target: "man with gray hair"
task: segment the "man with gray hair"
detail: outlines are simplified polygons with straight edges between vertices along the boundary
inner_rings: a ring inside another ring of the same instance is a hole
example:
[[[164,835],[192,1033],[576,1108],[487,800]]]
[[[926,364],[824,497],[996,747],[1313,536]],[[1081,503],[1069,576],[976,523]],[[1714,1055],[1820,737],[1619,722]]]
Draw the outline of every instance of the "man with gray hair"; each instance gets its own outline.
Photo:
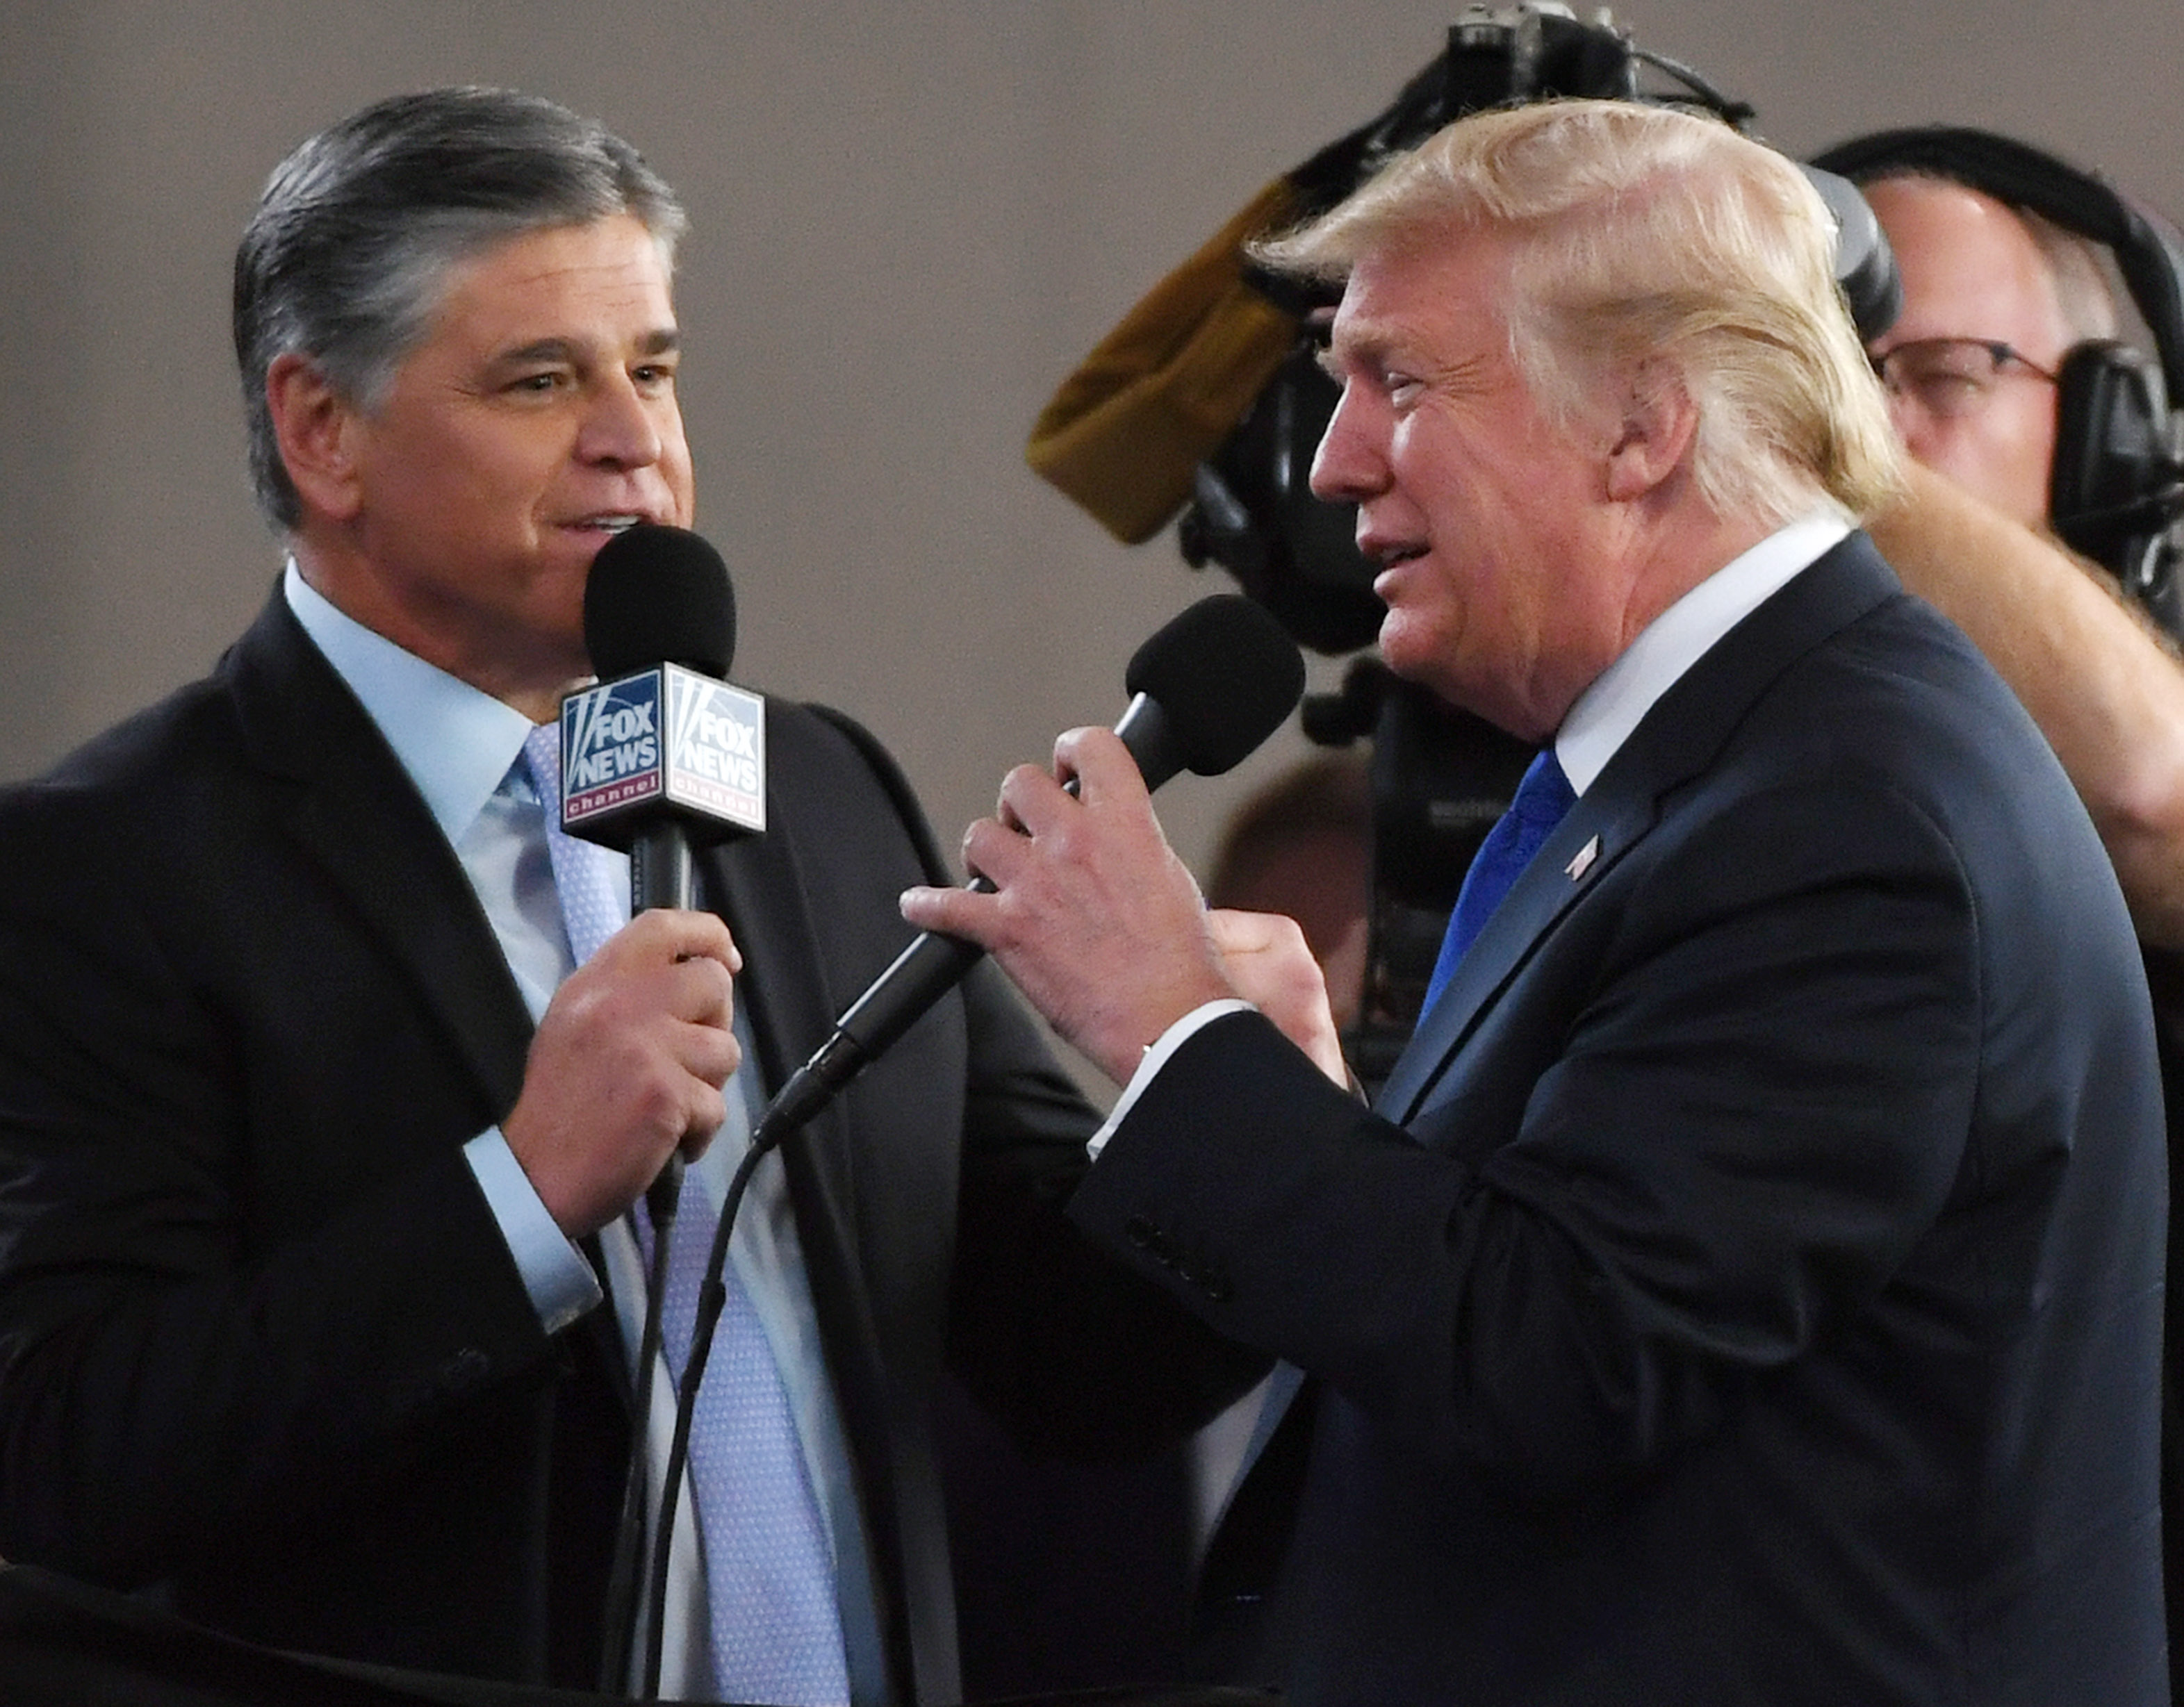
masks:
[[[1909,596],[1854,525],[1898,481],[1883,398],[1831,281],[1830,221],[1795,166],[1712,120],[1635,103],[1574,102],[1474,115],[1450,127],[1264,256],[1275,267],[1344,281],[1326,360],[1343,388],[1312,473],[1321,495],[1357,502],[1391,667],[1544,748],[1467,878],[1424,1019],[1373,1110],[1327,1076],[1324,1002],[1264,975],[1236,989],[1123,754],[1100,731],[1064,736],[1052,776],[1019,769],[965,846],[993,893],[913,889],[905,915],[987,945],[1039,1008],[1125,1087],[1070,1215],[1223,1332],[1284,1360],[1252,1463],[1213,1542],[1201,1602],[1207,1666],[1310,1704],[2153,1703],[2165,1699],[2155,1477],[2164,1164],[2151,1031],[2127,914],[2086,813],[2025,712],[1961,635]]]
[[[704,909],[628,914],[627,861],[559,835],[556,704],[588,672],[582,593],[600,545],[635,523],[688,525],[694,502],[669,276],[681,210],[627,143],[543,99],[453,88],[381,102],[304,143],[274,173],[237,253],[234,322],[259,497],[290,553],[270,604],[214,673],[0,799],[0,1554],[157,1597],[187,1618],[277,1647],[504,1679],[623,1688],[606,1593],[638,1389],[669,1378],[636,1364],[650,1224],[639,1198],[672,1154],[688,1156],[674,1251],[702,1259],[748,1120],[907,938],[891,897],[947,870],[888,755],[838,714],[770,701],[768,832],[699,856]],[[738,1223],[664,1605],[667,1693],[777,1702],[903,1704],[959,1699],[953,1608],[930,1412],[944,1359],[1013,1421],[1126,1447],[1139,1421],[1201,1418],[1262,1369],[1083,1243],[1059,1215],[1095,1120],[995,973],[981,970],[764,1170]],[[680,1369],[698,1281],[678,1263],[666,1276],[666,1368]],[[655,1476],[670,1413],[653,1404]]]
[[[1895,418],[1911,455],[2026,527],[2045,527],[2056,431],[2056,375],[2068,350],[2082,341],[2116,336],[2115,306],[2092,246],[2031,210],[2010,208],[1972,186],[1925,173],[1897,172],[1861,186],[1896,254],[1904,287],[1903,309],[1875,347]],[[1959,331],[1965,325],[1983,329],[1975,337]]]

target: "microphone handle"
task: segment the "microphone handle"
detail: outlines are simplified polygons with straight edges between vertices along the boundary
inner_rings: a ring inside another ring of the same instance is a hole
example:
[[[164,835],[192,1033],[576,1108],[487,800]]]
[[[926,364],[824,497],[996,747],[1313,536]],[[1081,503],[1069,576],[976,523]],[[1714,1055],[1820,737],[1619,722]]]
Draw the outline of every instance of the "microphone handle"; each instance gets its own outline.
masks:
[[[632,914],[663,908],[688,910],[695,905],[695,878],[692,842],[687,826],[673,816],[663,816],[636,831],[629,850]],[[681,1154],[672,1153],[646,1192],[647,1211],[663,1237],[674,1219],[684,1167]]]
[[[647,825],[634,834],[630,849],[632,914],[662,908],[688,910],[694,904],[695,885],[692,842],[687,826],[671,816]]]
[[[915,938],[839,1019],[829,1037],[772,1099],[753,1136],[754,1148],[769,1148],[809,1121],[871,1061],[884,1052],[983,957],[984,950],[967,940],[926,931]],[[1157,701],[1139,692],[1113,728],[1136,764],[1147,790],[1156,790],[1184,768],[1169,720]],[[996,887],[981,873],[963,886],[972,892],[991,893]],[[1072,798],[1078,793],[1078,779],[1072,776],[1062,786]]]

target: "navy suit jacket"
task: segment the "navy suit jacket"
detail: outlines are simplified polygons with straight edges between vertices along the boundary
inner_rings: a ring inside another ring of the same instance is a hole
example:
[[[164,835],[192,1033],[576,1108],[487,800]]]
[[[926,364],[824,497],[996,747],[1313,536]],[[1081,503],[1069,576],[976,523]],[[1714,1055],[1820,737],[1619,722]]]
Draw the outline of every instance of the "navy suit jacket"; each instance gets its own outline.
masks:
[[[2165,1699],[2156,1480],[2165,1176],[2150,1018],[2130,925],[2101,846],[2043,740],[1983,661],[1854,535],[1738,625],[1663,697],[1581,798],[1485,927],[1370,1112],[1325,1081],[1256,1015],[1219,1020],[1186,1043],[1128,1115],[1073,1200],[1072,1215],[1226,1332],[1290,1359],[1309,1378],[1216,1536],[1203,1591],[1204,1665],[1237,1682],[1280,1682],[1304,1704],[2153,1703]]]
[[[627,1371],[609,1310],[545,1335],[460,1148],[514,1104],[532,1026],[465,874],[393,756],[276,594],[215,675],[109,733],[40,781],[0,793],[0,1555],[154,1595],[195,1620],[268,1644],[438,1671],[590,1687],[628,1431]],[[827,1365],[851,1453],[897,1699],[956,1699],[954,1611],[929,1408],[946,1359],[1000,1412],[1060,1447],[1114,1429],[1120,1445],[1212,1409],[1250,1366],[1153,1289],[1089,1249],[1061,1215],[1093,1118],[994,970],[983,966],[782,1151]],[[948,879],[904,782],[871,739],[838,717],[771,701],[768,831],[702,857],[699,880],[747,957],[739,983],[769,1081],[778,1086],[909,937],[894,899],[908,883]]]

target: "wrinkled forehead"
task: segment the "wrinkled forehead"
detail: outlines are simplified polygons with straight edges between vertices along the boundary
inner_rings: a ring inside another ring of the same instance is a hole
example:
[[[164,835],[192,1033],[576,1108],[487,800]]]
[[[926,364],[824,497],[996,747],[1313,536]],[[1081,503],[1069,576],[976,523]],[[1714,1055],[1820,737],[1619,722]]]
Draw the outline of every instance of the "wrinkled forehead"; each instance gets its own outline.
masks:
[[[1360,254],[1350,270],[1329,328],[1329,343],[1338,355],[1380,349],[1393,342],[1498,335],[1505,324],[1504,309],[1513,257],[1512,243],[1501,234],[1462,228],[1371,247]]]

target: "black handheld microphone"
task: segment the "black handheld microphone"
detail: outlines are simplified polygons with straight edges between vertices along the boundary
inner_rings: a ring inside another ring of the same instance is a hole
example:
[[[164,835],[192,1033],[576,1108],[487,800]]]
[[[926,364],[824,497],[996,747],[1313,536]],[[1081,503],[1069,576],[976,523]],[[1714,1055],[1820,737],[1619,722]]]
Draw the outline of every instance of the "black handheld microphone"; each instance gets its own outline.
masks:
[[[699,535],[677,528],[640,523],[616,536],[597,552],[586,581],[584,639],[599,683],[570,693],[561,703],[562,820],[565,832],[630,853],[632,911],[693,906],[695,900],[693,851],[731,836],[764,829],[763,700],[724,683],[735,649],[735,610],[729,576],[719,553]],[[645,1193],[655,1243],[639,1350],[632,1450],[606,1600],[600,1688],[619,1692],[632,1632],[635,1572],[642,1546],[644,1453],[666,1267],[684,1168],[672,1155]]]
[[[694,905],[694,849],[764,827],[764,703],[759,697],[724,683],[735,650],[735,609],[728,574],[718,551],[694,531],[640,523],[610,538],[594,556],[584,592],[584,633],[598,684],[567,694],[561,705],[562,820],[565,832],[629,853],[632,912]],[[679,1159],[671,1159],[647,1194],[655,1223],[671,1222],[681,1174]]]
[[[1306,672],[1296,644],[1263,607],[1240,594],[1209,596],[1185,610],[1144,642],[1128,662],[1124,684],[1134,698],[1114,730],[1130,752],[1149,790],[1156,789],[1182,770],[1212,776],[1233,768],[1286,719],[1301,695]],[[754,1137],[754,1147],[774,1143],[806,1122],[863,1067],[890,1047],[915,1020],[967,974],[984,951],[967,941],[929,931],[922,933],[838,1019],[829,1038],[772,1099]],[[985,893],[994,887],[981,876],[967,886]]]
[[[765,827],[763,700],[724,683],[735,646],[735,605],[726,566],[716,549],[695,532],[641,523],[610,539],[593,558],[584,598],[584,638],[599,683],[566,696],[561,707],[563,824],[568,832],[631,854],[632,911],[693,904],[693,848]]]

